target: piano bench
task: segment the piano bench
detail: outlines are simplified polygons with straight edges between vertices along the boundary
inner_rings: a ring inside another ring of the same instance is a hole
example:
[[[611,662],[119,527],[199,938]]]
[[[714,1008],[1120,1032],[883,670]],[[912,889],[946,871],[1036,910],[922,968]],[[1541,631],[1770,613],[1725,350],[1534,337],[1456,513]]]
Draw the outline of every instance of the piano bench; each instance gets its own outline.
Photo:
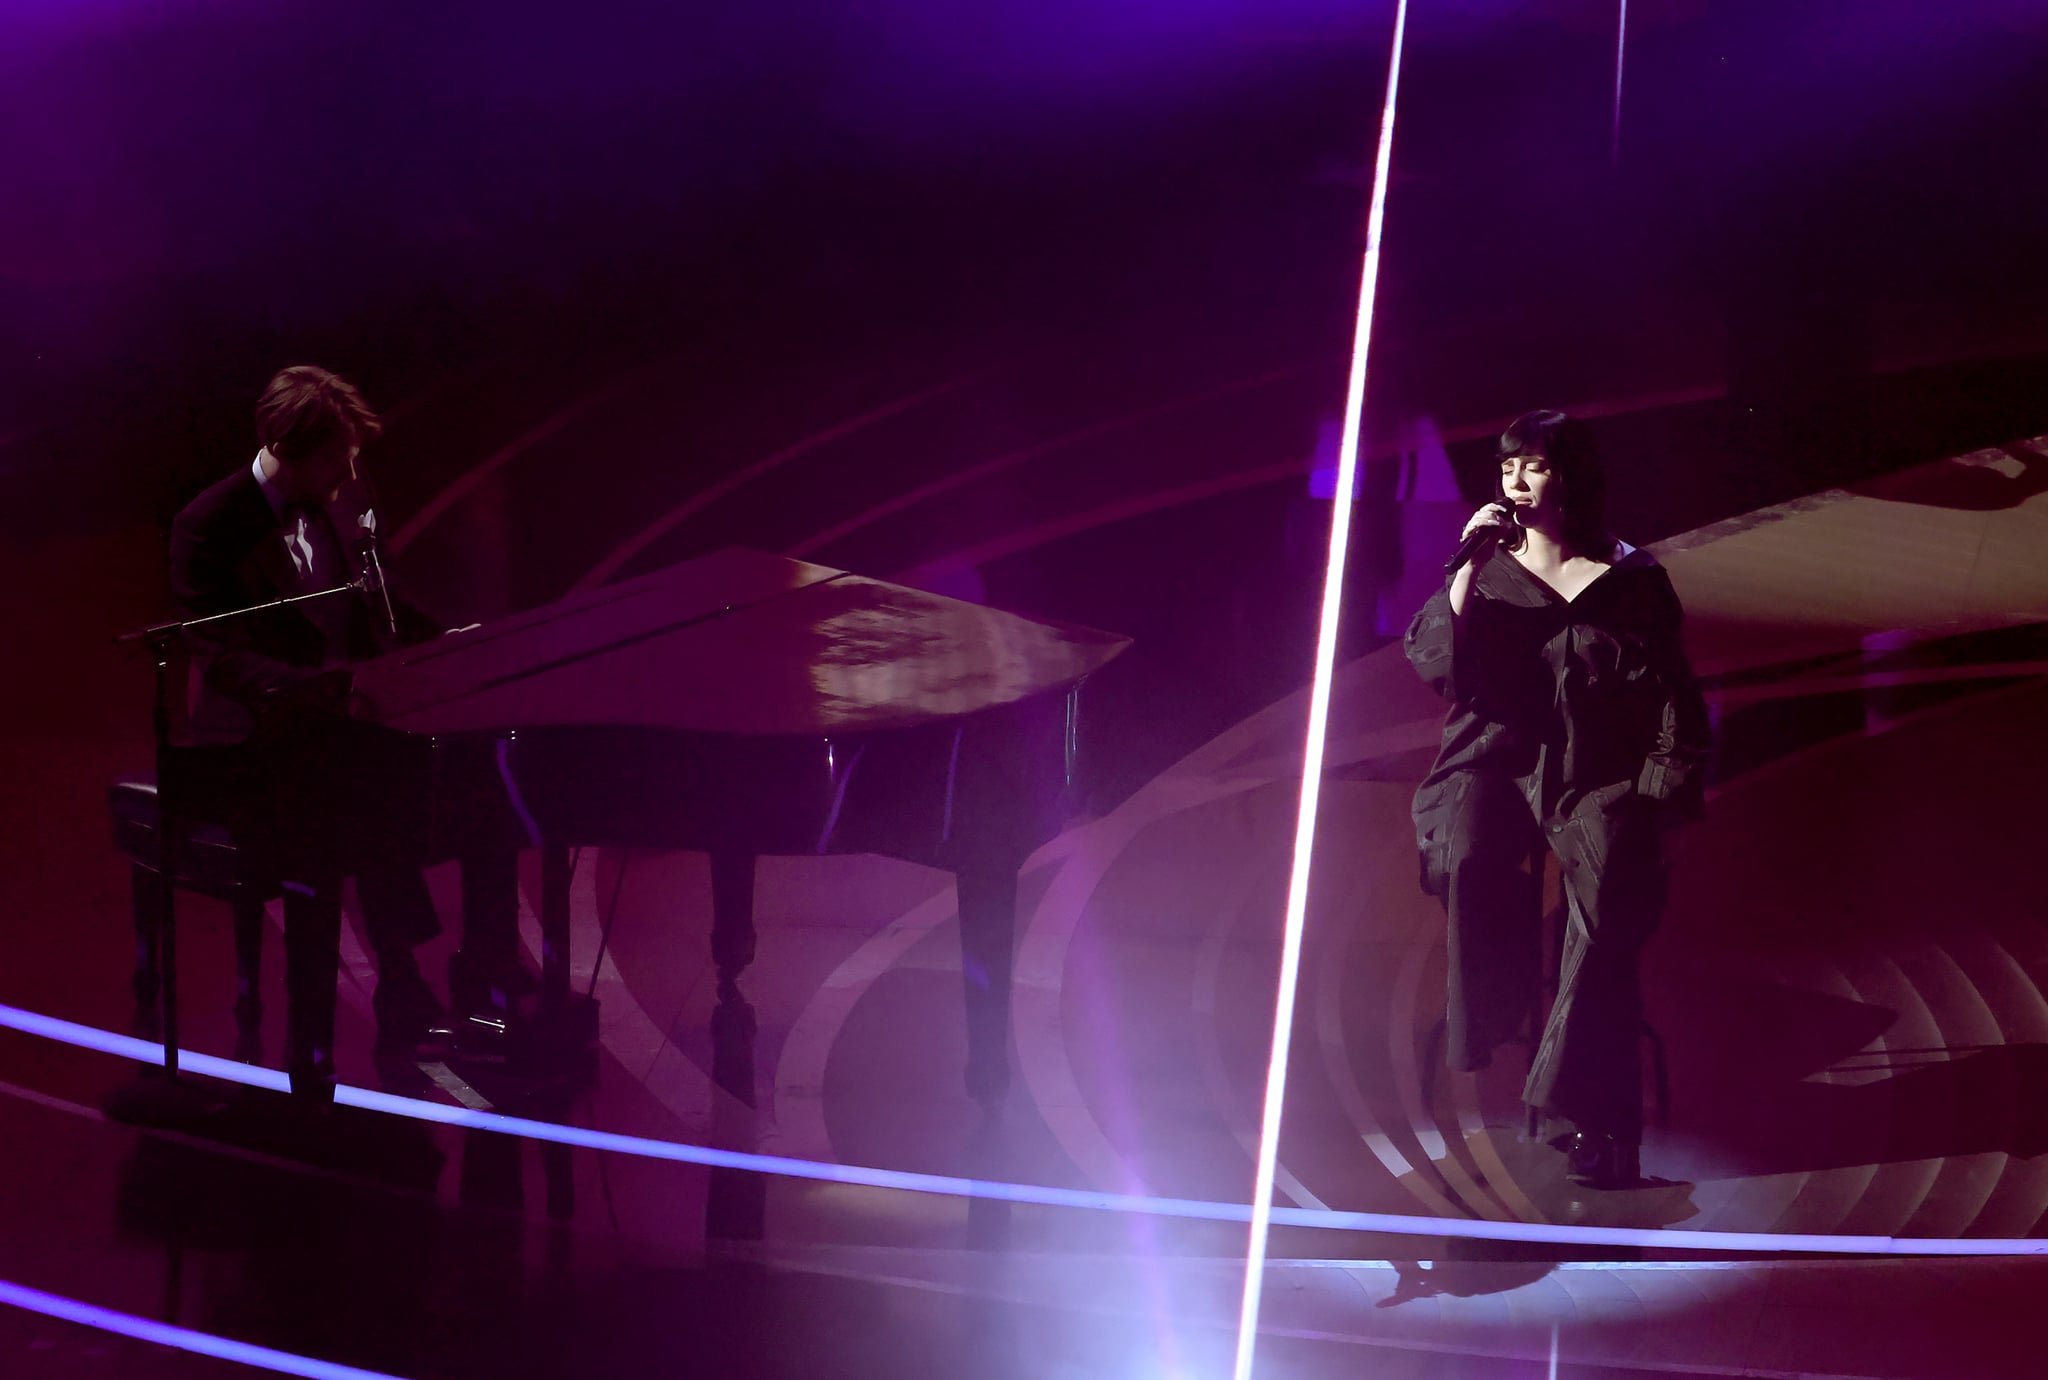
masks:
[[[281,894],[281,888],[257,855],[224,824],[186,818],[176,853],[169,861],[171,886],[227,901],[232,909],[236,958],[236,1022],[243,1041],[254,1041],[261,1020],[260,969],[266,903]],[[131,864],[131,905],[137,944],[132,984],[140,1024],[150,1024],[163,988],[160,948],[163,921],[160,870],[165,866],[155,776],[142,772],[116,781],[107,790],[115,844]]]

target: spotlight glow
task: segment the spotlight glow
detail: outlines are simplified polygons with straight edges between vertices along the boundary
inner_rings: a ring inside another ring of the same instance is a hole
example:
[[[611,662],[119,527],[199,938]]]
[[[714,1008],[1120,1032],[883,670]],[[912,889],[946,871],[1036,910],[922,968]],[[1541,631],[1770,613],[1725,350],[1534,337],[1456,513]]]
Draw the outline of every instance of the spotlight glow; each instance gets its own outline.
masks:
[[[397,1380],[388,1374],[311,1358],[159,1322],[0,1280],[0,1302],[20,1309],[168,1347],[313,1380]]]
[[[1082,1210],[1125,1212],[1213,1221],[1250,1222],[1253,1209],[1247,1204],[1020,1184],[754,1154],[544,1122],[340,1085],[334,1092],[338,1104],[450,1126],[486,1130],[529,1139],[673,1162],[874,1188]],[[1367,1212],[1293,1208],[1272,1210],[1270,1221],[1285,1225],[1409,1236],[1682,1250],[1889,1255],[1998,1256],[2048,1255],[2048,1239],[1926,1238],[1572,1226],[1537,1223],[1453,1219]],[[164,1053],[159,1044],[0,1004],[0,1026],[149,1064],[160,1064]],[[262,1089],[289,1092],[286,1074],[211,1055],[187,1052],[181,1060],[186,1071]]]
[[[1406,0],[1397,0],[1371,197],[1343,431],[1340,439],[1328,554],[1302,764],[1301,785],[1258,1154],[1251,1200],[1250,1226],[1234,1367],[1235,1380],[1251,1380],[1272,1205],[1313,846],[1357,467],[1365,389],[1406,16]]]

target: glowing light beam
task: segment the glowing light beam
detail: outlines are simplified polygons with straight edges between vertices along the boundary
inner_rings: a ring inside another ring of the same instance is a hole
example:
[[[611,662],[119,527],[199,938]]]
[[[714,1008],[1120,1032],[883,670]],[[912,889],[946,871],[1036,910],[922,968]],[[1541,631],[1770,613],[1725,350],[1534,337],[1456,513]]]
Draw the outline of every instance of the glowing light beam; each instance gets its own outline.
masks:
[[[398,1380],[388,1374],[298,1355],[147,1319],[6,1281],[0,1279],[0,1302],[20,1309],[163,1346],[313,1380]]]
[[[1234,1380],[1251,1380],[1277,1161],[1317,812],[1362,422],[1362,414],[1394,130],[1407,1],[1397,0],[1376,158],[1336,484],[1301,775],[1301,786],[1257,1160],[1234,1367]]]
[[[754,1154],[539,1121],[341,1085],[334,1090],[336,1103],[422,1121],[673,1162],[866,1187],[1082,1210],[1126,1212],[1212,1221],[1250,1222],[1252,1205],[1004,1182]],[[1686,1250],[1874,1255],[2001,1256],[2048,1255],[2048,1239],[1926,1238],[1575,1226],[1457,1219],[1321,1209],[1272,1209],[1271,1222],[1286,1225],[1409,1236]],[[0,1026],[149,1064],[162,1062],[161,1045],[0,1003]],[[289,1092],[287,1074],[203,1053],[187,1052],[180,1061],[187,1072],[268,1090]]]
[[[1619,10],[1616,41],[1610,155],[1611,164],[1618,166],[1620,153],[1621,120],[1627,11],[1627,0],[1619,0]]]

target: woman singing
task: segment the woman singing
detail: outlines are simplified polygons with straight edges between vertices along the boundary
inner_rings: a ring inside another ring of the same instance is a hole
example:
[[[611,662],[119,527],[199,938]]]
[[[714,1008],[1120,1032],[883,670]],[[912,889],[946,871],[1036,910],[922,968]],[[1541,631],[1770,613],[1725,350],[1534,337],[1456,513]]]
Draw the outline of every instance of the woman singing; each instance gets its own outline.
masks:
[[[1406,634],[1406,653],[1419,675],[1450,702],[1438,757],[1413,802],[1426,891],[1442,898],[1449,918],[1448,1059],[1461,1072],[1486,1067],[1495,1046],[1519,1033],[1535,1006],[1542,968],[1540,902],[1542,847],[1557,857],[1570,912],[1555,996],[1524,1090],[1525,1101],[1546,1115],[1546,1139],[1567,1149],[1570,1179],[1593,1188],[1625,1187],[1638,1181],[1641,1131],[1639,951],[1659,921],[1666,885],[1665,842],[1670,829],[1699,812],[1709,733],[1705,710],[1680,642],[1681,607],[1664,569],[1649,555],[1605,531],[1603,474],[1586,425],[1553,410],[1519,417],[1500,438],[1499,488],[1465,529],[1495,536],[1419,612]]]

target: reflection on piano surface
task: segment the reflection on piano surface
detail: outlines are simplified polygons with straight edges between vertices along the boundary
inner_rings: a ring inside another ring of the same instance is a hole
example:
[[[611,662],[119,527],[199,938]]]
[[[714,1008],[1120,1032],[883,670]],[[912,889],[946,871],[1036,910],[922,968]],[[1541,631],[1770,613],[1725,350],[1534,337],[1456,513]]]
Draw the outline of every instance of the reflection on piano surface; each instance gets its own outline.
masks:
[[[712,856],[715,961],[729,1034],[752,1028],[736,983],[753,956],[752,878],[757,855],[873,851],[942,867],[958,876],[967,1011],[969,1092],[991,1105],[1006,1092],[1009,993],[1018,867],[1064,820],[1073,768],[1078,687],[1129,644],[1122,636],[1046,623],[794,560],[732,548],[361,664],[355,675],[362,715],[295,729],[268,778],[281,833],[309,866],[351,872],[365,851],[399,846],[421,864],[498,846],[541,850],[542,1013],[568,1011],[568,850],[586,845],[702,849]],[[751,1059],[718,1070],[720,1084],[753,1105]]]

